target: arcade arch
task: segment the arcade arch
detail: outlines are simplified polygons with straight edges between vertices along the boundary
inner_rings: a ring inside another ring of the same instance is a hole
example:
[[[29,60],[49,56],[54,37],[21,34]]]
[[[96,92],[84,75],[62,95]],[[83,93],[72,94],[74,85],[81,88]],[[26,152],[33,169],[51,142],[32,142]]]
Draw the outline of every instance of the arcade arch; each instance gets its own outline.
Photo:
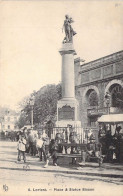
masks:
[[[115,80],[110,81],[106,87],[105,90],[105,95],[106,93],[107,92],[108,92],[110,87],[115,84],[119,84],[123,89],[123,82],[120,80],[115,79]]]
[[[119,80],[111,80],[113,81],[109,82],[105,89],[105,95],[107,91],[108,92],[111,94],[111,107],[114,107],[123,108],[123,82]]]
[[[90,86],[86,88],[83,94],[83,98],[82,96],[83,100],[83,101],[86,105],[87,106],[98,106],[99,96],[99,91],[97,87],[95,86]]]

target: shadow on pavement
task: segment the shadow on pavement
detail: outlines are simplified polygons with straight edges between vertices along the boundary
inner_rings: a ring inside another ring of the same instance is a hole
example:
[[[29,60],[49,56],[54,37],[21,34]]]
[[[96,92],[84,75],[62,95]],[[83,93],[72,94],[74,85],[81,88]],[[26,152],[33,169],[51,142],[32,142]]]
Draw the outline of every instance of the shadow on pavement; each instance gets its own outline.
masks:
[[[0,162],[15,162],[16,161],[13,157],[13,161],[12,159],[5,159],[7,160],[3,159],[0,159]]]
[[[17,152],[4,151],[3,150],[0,154],[6,154],[13,155],[17,155]]]
[[[15,149],[17,147],[13,146],[8,146],[10,147],[1,145],[1,149],[2,148],[6,149],[4,148],[8,149],[6,148],[11,149]]]

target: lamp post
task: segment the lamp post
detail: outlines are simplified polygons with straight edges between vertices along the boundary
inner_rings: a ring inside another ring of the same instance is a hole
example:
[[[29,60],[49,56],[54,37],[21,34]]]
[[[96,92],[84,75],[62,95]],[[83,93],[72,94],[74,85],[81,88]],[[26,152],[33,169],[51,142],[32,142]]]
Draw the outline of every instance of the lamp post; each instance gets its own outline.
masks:
[[[29,101],[29,105],[31,106],[31,126],[33,129],[33,111],[34,101],[34,97],[31,97]]]
[[[111,96],[108,91],[107,93],[106,91],[105,99],[108,110],[108,114],[110,114],[110,102]]]

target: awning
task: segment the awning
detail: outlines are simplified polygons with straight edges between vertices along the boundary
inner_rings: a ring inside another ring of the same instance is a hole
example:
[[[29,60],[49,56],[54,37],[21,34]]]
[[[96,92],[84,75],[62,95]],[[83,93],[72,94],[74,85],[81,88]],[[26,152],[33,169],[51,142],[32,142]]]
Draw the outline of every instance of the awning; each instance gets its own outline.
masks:
[[[108,115],[102,115],[98,120],[98,122],[113,123],[123,123],[123,114],[110,114]]]

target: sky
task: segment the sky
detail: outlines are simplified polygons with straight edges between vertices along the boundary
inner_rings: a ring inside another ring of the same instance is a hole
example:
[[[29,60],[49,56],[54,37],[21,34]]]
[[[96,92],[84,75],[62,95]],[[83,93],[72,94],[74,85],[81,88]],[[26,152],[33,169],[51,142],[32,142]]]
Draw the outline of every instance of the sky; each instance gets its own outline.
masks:
[[[61,48],[63,39],[65,35],[62,31],[63,22],[67,13],[69,15],[74,19],[73,28],[77,33],[74,37],[74,47],[77,53],[76,57],[82,58],[86,62],[123,50],[123,22],[122,18],[123,12],[123,1],[72,1],[51,1],[20,1],[0,1],[0,106],[8,106],[13,109],[16,109],[18,104],[24,97],[29,95],[34,90],[38,90],[43,86],[47,84],[58,84],[61,80],[61,57],[58,50]]]

